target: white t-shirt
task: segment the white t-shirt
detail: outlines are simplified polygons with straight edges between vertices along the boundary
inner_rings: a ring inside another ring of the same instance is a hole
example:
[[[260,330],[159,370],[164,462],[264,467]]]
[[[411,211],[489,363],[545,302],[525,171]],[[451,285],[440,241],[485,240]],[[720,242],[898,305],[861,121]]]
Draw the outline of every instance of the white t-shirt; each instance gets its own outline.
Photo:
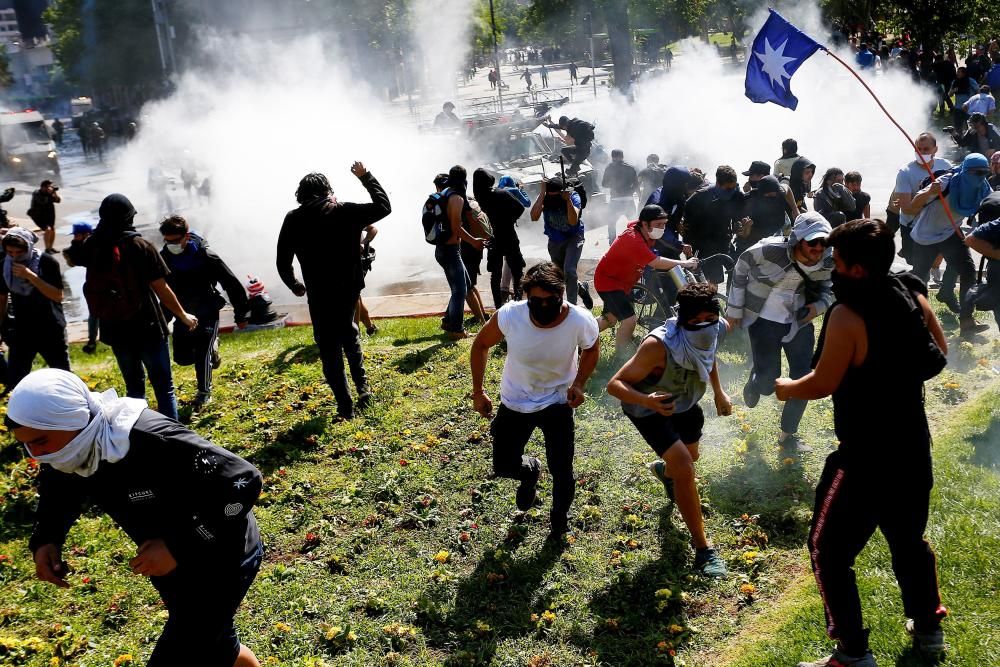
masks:
[[[591,348],[596,344],[599,333],[597,321],[591,313],[582,307],[570,304],[568,316],[557,326],[550,328],[540,328],[531,321],[526,300],[506,303],[497,313],[497,323],[507,342],[507,356],[503,372],[500,391],[502,404],[517,412],[534,413],[551,405],[567,402],[567,392],[576,377],[578,366],[578,350]]]

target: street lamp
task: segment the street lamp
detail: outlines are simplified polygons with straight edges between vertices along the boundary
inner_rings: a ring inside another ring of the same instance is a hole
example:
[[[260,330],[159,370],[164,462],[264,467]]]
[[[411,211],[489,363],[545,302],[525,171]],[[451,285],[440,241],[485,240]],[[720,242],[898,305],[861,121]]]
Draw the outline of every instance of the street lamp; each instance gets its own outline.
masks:
[[[498,50],[497,30],[496,25],[494,11],[494,4],[493,0],[489,0],[490,15],[492,30],[492,34],[494,50],[494,58],[499,108],[500,113],[503,113],[503,101],[501,77],[501,71]]]

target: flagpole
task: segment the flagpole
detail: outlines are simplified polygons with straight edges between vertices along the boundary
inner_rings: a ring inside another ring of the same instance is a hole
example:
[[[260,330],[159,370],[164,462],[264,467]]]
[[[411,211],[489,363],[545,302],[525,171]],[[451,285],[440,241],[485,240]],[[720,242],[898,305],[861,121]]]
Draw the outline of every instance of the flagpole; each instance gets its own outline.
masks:
[[[825,47],[820,46],[821,50],[845,67],[861,84],[876,102],[882,111],[895,126],[904,136],[913,148],[915,153],[919,153],[914,141],[902,126],[895,120],[871,88],[858,73],[846,62]],[[965,236],[956,222],[953,213],[943,192],[939,192],[938,196],[945,212],[958,238],[964,240]],[[937,181],[930,162],[919,160],[929,175],[932,183]]]

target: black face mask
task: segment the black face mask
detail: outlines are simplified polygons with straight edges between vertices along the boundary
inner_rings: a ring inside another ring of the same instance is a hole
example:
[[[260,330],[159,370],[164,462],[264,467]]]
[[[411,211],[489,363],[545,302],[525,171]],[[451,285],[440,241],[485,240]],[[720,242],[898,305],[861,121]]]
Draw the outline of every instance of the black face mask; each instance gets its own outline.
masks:
[[[559,317],[563,303],[561,297],[549,297],[544,299],[540,299],[535,297],[528,297],[528,309],[531,316],[538,324],[545,326],[552,323]]]
[[[834,270],[831,277],[832,283],[832,290],[837,300],[838,301],[855,308],[866,302],[870,298],[868,281],[861,279],[855,279],[847,276]]]

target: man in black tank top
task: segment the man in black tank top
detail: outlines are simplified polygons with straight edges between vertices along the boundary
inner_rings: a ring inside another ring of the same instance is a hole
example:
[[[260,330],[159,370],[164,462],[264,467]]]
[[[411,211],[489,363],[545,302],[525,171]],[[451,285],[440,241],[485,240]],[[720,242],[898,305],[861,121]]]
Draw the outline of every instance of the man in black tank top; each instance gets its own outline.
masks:
[[[923,382],[944,368],[947,346],[941,327],[927,302],[925,285],[910,274],[889,275],[895,249],[892,232],[882,221],[856,220],[836,228],[827,240],[835,253],[834,293],[838,302],[826,315],[812,372],[798,380],[778,379],[775,392],[780,401],[793,398],[813,400],[833,395],[835,429],[840,445],[828,458],[819,484],[808,544],[813,568],[826,614],[828,636],[838,641],[833,655],[815,662],[800,662],[798,667],[874,666],[853,569],[854,560],[878,527],[888,542],[907,617],[906,626],[918,651],[935,658],[945,649],[941,620],[948,614],[939,597],[934,553],[923,536],[927,523],[932,482],[929,432],[923,402]],[[890,465],[896,474],[888,477],[882,472]]]

